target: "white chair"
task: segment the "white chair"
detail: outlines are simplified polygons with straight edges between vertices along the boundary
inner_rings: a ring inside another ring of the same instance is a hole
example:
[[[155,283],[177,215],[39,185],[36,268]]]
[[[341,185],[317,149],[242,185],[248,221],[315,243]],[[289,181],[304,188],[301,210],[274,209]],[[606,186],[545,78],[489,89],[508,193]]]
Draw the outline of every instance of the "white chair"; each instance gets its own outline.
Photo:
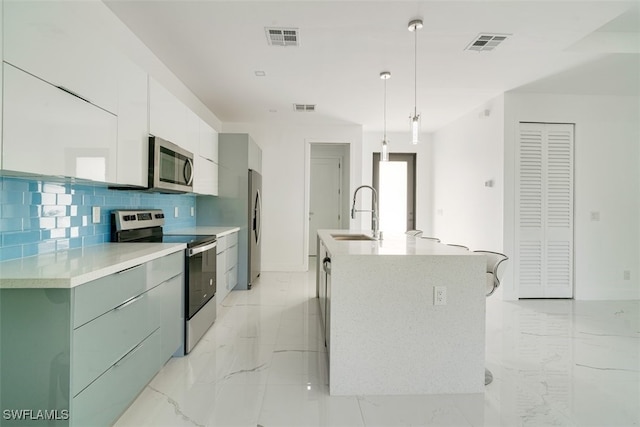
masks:
[[[461,249],[468,250],[470,249],[466,246],[457,244],[446,244],[449,246],[460,248]]]
[[[489,251],[478,250],[474,252],[485,256],[486,260],[486,297],[488,297],[494,293],[496,289],[500,286],[500,282],[506,265],[505,261],[509,259],[505,254]],[[485,368],[485,385],[490,384],[493,380],[493,376],[490,370]]]
[[[509,258],[507,256],[501,253],[493,252],[492,251],[476,250],[474,252],[485,256],[487,262],[486,267],[486,297],[492,295],[499,286],[506,264],[502,264]]]

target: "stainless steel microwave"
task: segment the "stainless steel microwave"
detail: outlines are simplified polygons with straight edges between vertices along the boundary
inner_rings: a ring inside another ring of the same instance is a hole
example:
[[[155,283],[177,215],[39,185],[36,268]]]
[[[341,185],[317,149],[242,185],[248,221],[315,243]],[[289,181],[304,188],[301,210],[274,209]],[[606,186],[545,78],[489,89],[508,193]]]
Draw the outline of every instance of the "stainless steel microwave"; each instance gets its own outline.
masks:
[[[149,136],[149,161],[148,186],[150,190],[156,190],[162,192],[192,192],[194,171],[192,153],[170,142],[158,137]]]

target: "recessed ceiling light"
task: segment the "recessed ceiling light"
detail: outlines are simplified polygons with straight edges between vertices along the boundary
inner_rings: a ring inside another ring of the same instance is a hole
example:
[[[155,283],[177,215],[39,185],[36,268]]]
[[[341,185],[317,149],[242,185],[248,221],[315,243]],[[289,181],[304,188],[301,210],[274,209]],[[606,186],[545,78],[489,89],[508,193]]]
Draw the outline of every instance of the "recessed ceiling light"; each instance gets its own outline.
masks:
[[[263,77],[267,75],[266,74],[265,71],[257,70],[259,71],[255,71],[255,76],[259,77]]]

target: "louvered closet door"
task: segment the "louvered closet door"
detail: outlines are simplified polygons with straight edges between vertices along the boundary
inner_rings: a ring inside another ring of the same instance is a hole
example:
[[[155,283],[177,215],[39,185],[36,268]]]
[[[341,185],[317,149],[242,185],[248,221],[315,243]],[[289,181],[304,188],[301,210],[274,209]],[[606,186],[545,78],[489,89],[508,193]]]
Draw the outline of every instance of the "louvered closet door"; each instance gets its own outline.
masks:
[[[517,206],[516,212],[517,230],[516,238],[517,256],[515,262],[516,278],[519,282],[519,298],[571,298],[573,294],[573,146],[574,124],[520,123],[517,159],[518,159]]]

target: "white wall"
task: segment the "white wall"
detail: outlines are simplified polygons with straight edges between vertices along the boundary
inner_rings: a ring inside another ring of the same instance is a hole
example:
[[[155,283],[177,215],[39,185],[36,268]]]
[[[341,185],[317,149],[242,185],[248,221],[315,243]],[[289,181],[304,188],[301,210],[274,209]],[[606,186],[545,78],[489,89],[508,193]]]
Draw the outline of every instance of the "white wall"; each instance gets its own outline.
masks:
[[[263,151],[263,226],[262,271],[306,271],[308,262],[308,183],[310,143],[346,143],[351,145],[350,160],[350,193],[361,183],[362,127],[357,125],[329,126],[284,124],[280,123],[258,123],[254,124],[234,123],[223,123],[223,132],[245,132],[250,134]]]
[[[574,236],[575,299],[640,299],[640,167],[640,98],[636,96],[606,96],[506,93],[505,98],[505,176],[508,185],[505,191],[505,251],[514,250],[514,174],[516,133],[519,121],[575,123]],[[513,280],[504,290],[505,298],[517,299],[517,282]],[[600,212],[600,221],[591,221],[591,212]],[[623,280],[624,269],[631,272],[631,280]]]
[[[432,231],[432,144],[430,134],[421,135],[420,143],[414,146],[410,142],[411,136],[410,132],[398,132],[396,133],[387,133],[390,153],[416,153],[416,229],[423,230],[425,236],[430,235]],[[363,136],[362,163],[362,184],[372,185],[373,152],[381,152],[382,132],[366,132]],[[363,192],[358,194],[358,201],[363,209],[371,204],[370,192]],[[359,228],[370,229],[370,216],[363,214],[358,223]]]
[[[503,197],[504,179],[503,175],[504,109],[504,98],[500,96],[435,132],[433,136],[433,202],[434,224],[433,235],[445,243],[465,245],[472,250],[482,250],[503,251]],[[485,181],[492,181],[492,187],[485,186]]]

